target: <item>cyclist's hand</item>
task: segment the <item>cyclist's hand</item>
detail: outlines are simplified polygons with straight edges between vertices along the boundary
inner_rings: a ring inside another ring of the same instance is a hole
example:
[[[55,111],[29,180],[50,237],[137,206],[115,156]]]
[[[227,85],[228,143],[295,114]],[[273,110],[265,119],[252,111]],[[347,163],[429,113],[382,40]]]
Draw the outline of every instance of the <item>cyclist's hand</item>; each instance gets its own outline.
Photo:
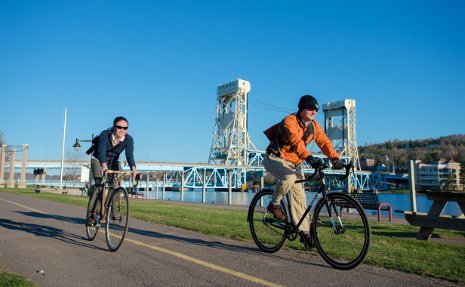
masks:
[[[334,158],[332,161],[332,169],[335,169],[336,170],[344,168],[344,164],[343,161],[342,161],[338,158]]]
[[[106,167],[102,167],[101,172],[102,177],[105,177],[108,172],[108,168]]]
[[[133,172],[133,178],[135,181],[139,181],[140,179],[140,171],[138,171],[134,169]]]
[[[108,172],[108,166],[106,162],[102,162],[104,163],[101,163],[101,173],[102,177],[105,177]]]
[[[323,163],[320,158],[316,158],[311,155],[306,158],[306,162],[314,169],[316,169],[323,164]]]

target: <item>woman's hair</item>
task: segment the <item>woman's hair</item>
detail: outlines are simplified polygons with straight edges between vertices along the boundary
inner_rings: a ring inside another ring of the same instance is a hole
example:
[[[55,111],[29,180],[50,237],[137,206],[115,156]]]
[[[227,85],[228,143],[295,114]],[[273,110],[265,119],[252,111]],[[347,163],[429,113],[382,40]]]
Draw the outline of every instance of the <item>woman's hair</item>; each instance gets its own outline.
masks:
[[[129,124],[128,120],[124,117],[123,116],[119,116],[115,118],[113,122],[113,126],[115,126],[117,122],[121,121],[121,120],[125,121]]]

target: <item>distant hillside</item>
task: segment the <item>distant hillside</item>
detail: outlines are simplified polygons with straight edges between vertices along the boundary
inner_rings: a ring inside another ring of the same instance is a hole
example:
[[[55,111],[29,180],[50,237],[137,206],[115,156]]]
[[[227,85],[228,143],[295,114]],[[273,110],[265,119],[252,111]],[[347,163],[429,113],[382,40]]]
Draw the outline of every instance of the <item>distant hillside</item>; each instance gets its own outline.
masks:
[[[429,163],[440,160],[441,158],[446,159],[453,158],[455,161],[460,162],[464,167],[465,163],[465,135],[451,135],[433,139],[411,140],[403,140],[405,141],[395,140],[389,141],[379,144],[366,145],[358,147],[359,155],[360,159],[373,159],[379,163],[385,164],[389,161],[394,163],[397,169],[404,169],[407,167],[409,160],[416,159],[422,160],[425,163]]]

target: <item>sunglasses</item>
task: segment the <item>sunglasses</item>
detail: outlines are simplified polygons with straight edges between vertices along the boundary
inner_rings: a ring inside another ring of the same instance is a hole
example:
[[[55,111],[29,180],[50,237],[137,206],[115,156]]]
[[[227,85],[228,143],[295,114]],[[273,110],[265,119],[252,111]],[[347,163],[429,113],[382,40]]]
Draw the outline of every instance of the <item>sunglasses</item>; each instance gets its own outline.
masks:
[[[310,111],[314,111],[318,112],[319,109],[313,106],[308,106],[304,108],[308,109]]]
[[[126,130],[129,128],[127,126],[125,127],[117,125],[116,126],[117,129],[122,129]]]

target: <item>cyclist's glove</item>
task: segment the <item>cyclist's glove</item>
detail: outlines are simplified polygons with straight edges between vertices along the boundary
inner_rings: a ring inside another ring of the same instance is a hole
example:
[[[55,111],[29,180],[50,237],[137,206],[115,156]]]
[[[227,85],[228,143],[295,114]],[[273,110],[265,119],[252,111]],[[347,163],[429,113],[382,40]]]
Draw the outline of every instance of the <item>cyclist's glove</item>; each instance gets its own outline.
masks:
[[[317,169],[321,164],[322,166],[322,162],[321,159],[317,158],[315,158],[311,155],[306,158],[306,162],[314,169]]]
[[[343,161],[342,161],[338,158],[334,158],[332,161],[332,169],[335,169],[336,170],[344,168],[344,164]]]
[[[104,178],[108,172],[108,168],[103,168],[103,166],[101,170],[101,174]]]

